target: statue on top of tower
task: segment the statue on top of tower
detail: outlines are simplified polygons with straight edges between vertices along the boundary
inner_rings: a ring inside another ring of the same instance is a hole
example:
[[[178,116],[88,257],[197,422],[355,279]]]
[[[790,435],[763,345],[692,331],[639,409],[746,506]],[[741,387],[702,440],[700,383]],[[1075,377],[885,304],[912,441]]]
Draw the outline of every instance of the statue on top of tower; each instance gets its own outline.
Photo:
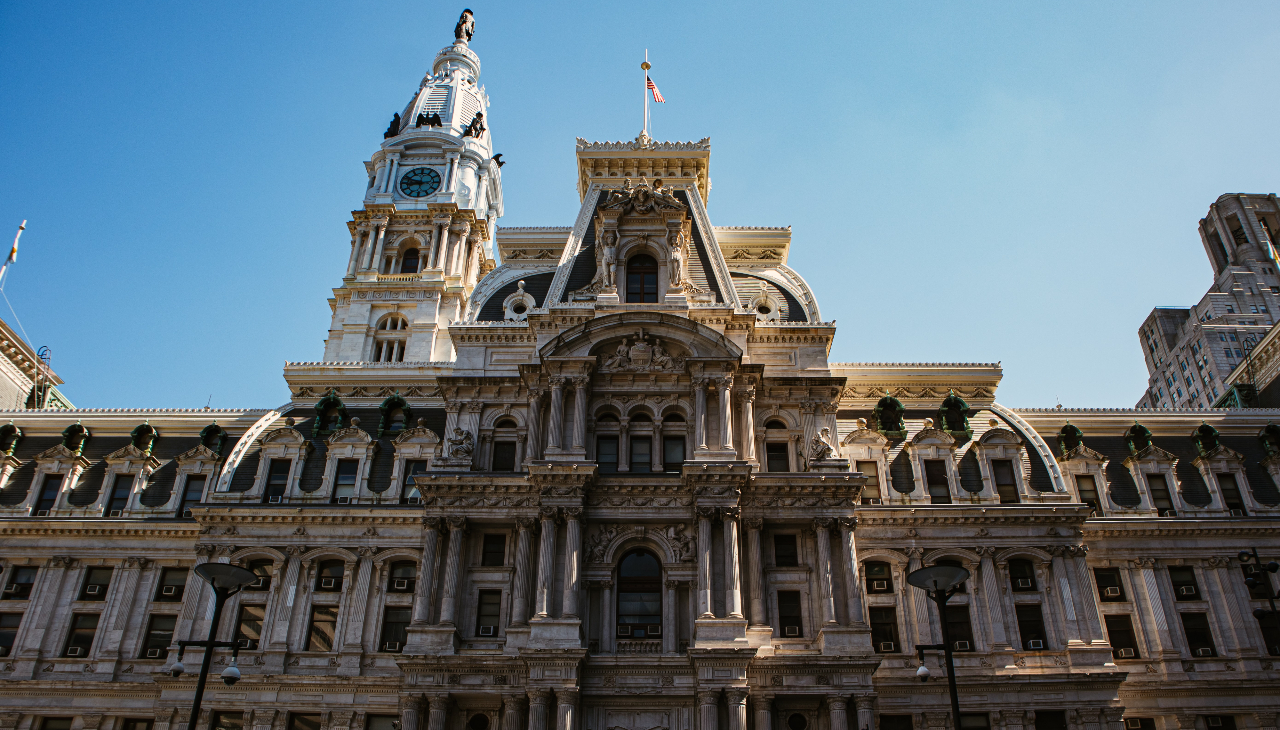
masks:
[[[455,28],[455,40],[465,43],[469,42],[473,38],[475,23],[473,14],[470,9],[464,9]]]

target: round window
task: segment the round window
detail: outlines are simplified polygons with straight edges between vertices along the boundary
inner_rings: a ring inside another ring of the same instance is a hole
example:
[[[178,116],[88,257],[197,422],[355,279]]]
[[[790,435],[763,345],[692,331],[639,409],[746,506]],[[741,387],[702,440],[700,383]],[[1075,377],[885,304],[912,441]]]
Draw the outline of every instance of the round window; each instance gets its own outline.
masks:
[[[804,730],[807,728],[808,722],[805,716],[799,713],[792,713],[788,719],[787,723],[789,730]]]
[[[517,314],[524,314],[527,310],[526,305],[521,302],[517,302],[512,307],[512,311]]]
[[[469,730],[487,730],[490,724],[490,721],[488,715],[477,713],[471,717],[467,724]]]
[[[770,314],[772,310],[767,304],[762,304],[757,307],[757,311],[759,314],[766,315]]]

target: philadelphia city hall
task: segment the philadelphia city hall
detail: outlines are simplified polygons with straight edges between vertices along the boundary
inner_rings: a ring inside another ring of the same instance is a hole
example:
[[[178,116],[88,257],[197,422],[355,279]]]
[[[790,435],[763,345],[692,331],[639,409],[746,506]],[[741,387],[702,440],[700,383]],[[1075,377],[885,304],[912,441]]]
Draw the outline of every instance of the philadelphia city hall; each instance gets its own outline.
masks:
[[[829,363],[836,327],[821,316],[818,295],[788,263],[791,229],[716,226],[709,215],[710,141],[576,142],[578,216],[564,227],[504,228],[502,171],[469,10],[365,166],[368,190],[349,223],[350,254],[329,302],[332,318],[321,360],[285,364],[289,403],[264,410],[13,410],[0,424],[0,730],[351,730],[1023,730],[1275,730],[1280,709],[1280,630],[1268,600],[1276,581],[1266,565],[1280,554],[1280,409],[1013,409],[998,403],[999,363]],[[968,569],[941,622],[935,604],[905,576],[938,564]],[[214,591],[195,570],[206,562],[241,566],[257,577],[215,612]],[[199,713],[191,714],[204,649],[177,644],[205,639],[213,627],[218,642]],[[1274,198],[1243,196],[1239,214],[1275,222]],[[942,651],[944,636],[953,652],[961,716],[953,718]],[[229,687],[218,676],[234,663],[243,678]]]

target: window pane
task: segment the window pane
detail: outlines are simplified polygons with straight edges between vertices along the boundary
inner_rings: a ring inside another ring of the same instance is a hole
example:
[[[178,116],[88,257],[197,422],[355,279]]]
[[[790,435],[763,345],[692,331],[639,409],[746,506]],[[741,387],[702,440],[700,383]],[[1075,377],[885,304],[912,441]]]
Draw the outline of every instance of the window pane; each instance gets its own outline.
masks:
[[[260,647],[262,628],[265,615],[265,606],[259,605],[245,605],[240,607],[240,612],[235,640],[239,643],[241,648],[250,649],[256,649]]]
[[[100,601],[105,600],[112,575],[112,568],[99,567],[87,569],[79,598],[84,601]]]
[[[1169,567],[1168,571],[1174,590],[1175,600],[1183,601],[1192,600],[1200,600],[1200,595],[1194,569],[1189,567]]]
[[[384,613],[381,639],[379,645],[381,651],[394,653],[402,651],[407,638],[407,628],[410,622],[412,610],[408,608],[385,608]]]
[[[481,590],[478,594],[477,621],[476,636],[496,636],[501,612],[501,590]]]
[[[926,486],[931,498],[931,504],[951,504],[951,500],[945,463],[941,460],[924,460]]]
[[[501,441],[493,443],[493,471],[508,472],[515,472],[516,442]]]
[[[293,714],[290,718],[290,730],[320,730],[321,724],[321,715],[317,714]]]
[[[886,593],[892,592],[893,586],[889,565],[882,562],[868,562],[864,566],[866,589],[869,594]]]
[[[130,494],[134,481],[134,475],[116,475],[107,508],[109,516],[119,516],[128,506]]]
[[[483,543],[482,566],[501,566],[505,565],[506,534],[485,534],[483,538]]]
[[[5,613],[0,615],[0,657],[6,657],[11,654],[17,631],[20,626],[22,617],[22,613]]]
[[[1015,474],[1011,460],[993,460],[991,464],[996,488],[1001,503],[1019,503],[1019,498]]]
[[[184,484],[184,491],[181,503],[178,510],[178,516],[185,516],[185,510],[196,504],[200,503],[203,493],[207,478],[207,475],[193,475],[186,476]]]
[[[1224,506],[1234,514],[1238,513],[1241,517],[1246,514],[1240,490],[1235,475],[1230,473],[1221,473],[1217,475],[1218,482],[1224,501]]]
[[[337,607],[323,606],[313,606],[308,641],[308,651],[319,651],[326,652],[333,650],[336,629]]]
[[[1043,650],[1048,648],[1044,626],[1041,606],[1037,604],[1020,604],[1015,606],[1016,616],[1023,651],[1034,651]]]
[[[604,473],[616,473],[618,462],[618,438],[615,436],[602,436],[597,438],[597,459],[599,472]]]
[[[786,443],[766,443],[766,470],[769,472],[786,472],[790,471],[788,453]]]
[[[66,646],[63,656],[70,657],[88,657],[95,636],[99,618],[99,614],[73,614]]]
[[[901,648],[899,644],[895,609],[891,607],[871,607],[869,612],[873,650],[880,653],[900,652]]]
[[[1022,559],[1011,559],[1008,564],[1011,584],[1014,592],[1024,592],[1037,590],[1034,568],[1030,560]]]
[[[1189,649],[1194,657],[1213,657],[1217,655],[1206,613],[1181,613],[1180,616]]]
[[[1076,484],[1082,501],[1091,507],[1098,516],[1102,516],[1101,504],[1097,490],[1096,481],[1094,475],[1086,475],[1082,474],[1075,477]]]
[[[188,577],[188,568],[165,568],[162,572],[160,581],[155,598],[157,602],[181,602]]]
[[[421,495],[414,480],[415,476],[427,473],[429,461],[425,460],[406,460],[404,467],[404,477],[402,493],[402,500],[406,502],[411,498],[420,499]]]
[[[664,452],[663,456],[664,470],[670,472],[681,472],[685,456],[685,439],[682,437],[668,437],[664,439]]]
[[[1126,600],[1120,577],[1119,569],[1094,568],[1095,579],[1101,601],[1106,602],[1122,602]]]
[[[630,441],[630,470],[634,473],[649,473],[651,470],[651,439],[647,437],[633,437]]]
[[[1165,474],[1147,474],[1146,476],[1151,495],[1153,506],[1163,514],[1167,511],[1171,511],[1173,506]]]
[[[289,474],[291,467],[291,460],[283,459],[272,459],[269,466],[266,487],[264,491],[264,501],[268,501],[272,497],[283,497],[287,487]]]
[[[1115,614],[1113,615],[1105,615],[1104,618],[1108,639],[1112,646],[1114,658],[1139,658],[1136,636],[1133,629],[1131,616],[1123,614]]]
[[[11,570],[9,578],[4,590],[3,600],[28,600],[37,574],[38,568],[26,567],[16,567]]]
[[[212,714],[210,725],[210,730],[243,730],[243,716],[241,712],[217,712]]]
[[[977,650],[974,644],[970,619],[969,606],[947,606],[947,624],[950,640],[953,645],[953,651],[961,652]]]
[[[799,591],[779,591],[777,595],[780,627],[784,638],[793,638],[803,636],[802,623],[802,613],[800,595]]]
[[[162,656],[172,642],[173,634],[177,616],[173,615],[152,615],[149,621],[143,649],[143,658],[156,658]]]
[[[857,461],[855,469],[867,478],[862,494],[862,504],[878,504],[882,497],[879,480],[878,463],[874,461]]]
[[[797,536],[793,534],[774,534],[774,542],[775,564],[778,567],[789,567],[798,566],[798,557]]]
[[[43,482],[39,498],[35,506],[36,514],[54,509],[56,505],[56,501],[63,482],[64,475],[60,474],[50,474],[45,477]]]

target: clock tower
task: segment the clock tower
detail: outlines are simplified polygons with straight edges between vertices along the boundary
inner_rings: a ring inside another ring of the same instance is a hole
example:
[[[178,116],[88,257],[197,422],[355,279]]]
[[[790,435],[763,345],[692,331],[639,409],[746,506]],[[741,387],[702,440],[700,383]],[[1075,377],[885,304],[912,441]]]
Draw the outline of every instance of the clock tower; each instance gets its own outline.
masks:
[[[476,282],[494,266],[492,254],[495,225],[502,212],[501,162],[494,159],[487,94],[479,82],[481,63],[469,46],[475,28],[470,10],[464,11],[455,29],[455,42],[440,51],[406,106],[393,117],[380,146],[365,164],[367,186],[362,208],[353,212],[350,223],[351,250],[342,282],[330,300],[332,320],[322,363],[295,363],[289,368],[353,362],[411,366],[453,361],[455,351],[448,332],[449,323],[463,318]]]

